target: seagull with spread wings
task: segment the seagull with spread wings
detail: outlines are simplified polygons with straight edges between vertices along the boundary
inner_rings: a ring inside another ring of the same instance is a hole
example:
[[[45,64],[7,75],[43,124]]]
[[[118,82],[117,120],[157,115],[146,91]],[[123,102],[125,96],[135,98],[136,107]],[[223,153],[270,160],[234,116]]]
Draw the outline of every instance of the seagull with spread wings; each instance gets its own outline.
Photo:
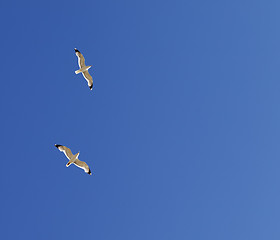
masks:
[[[77,57],[78,57],[78,64],[80,68],[80,69],[75,71],[76,74],[82,73],[84,77],[88,83],[88,85],[91,91],[94,86],[92,76],[89,74],[88,69],[92,67],[90,64],[90,66],[86,66],[85,63],[85,59],[81,53],[80,51],[75,48],[75,52]]]
[[[89,167],[85,162],[78,160],[79,152],[77,154],[73,155],[70,149],[66,147],[61,145],[55,144],[55,148],[56,146],[60,151],[64,153],[69,160],[67,164],[66,163],[66,167],[68,167],[73,163],[78,167],[83,169],[84,171],[90,175],[92,175],[91,171]]]

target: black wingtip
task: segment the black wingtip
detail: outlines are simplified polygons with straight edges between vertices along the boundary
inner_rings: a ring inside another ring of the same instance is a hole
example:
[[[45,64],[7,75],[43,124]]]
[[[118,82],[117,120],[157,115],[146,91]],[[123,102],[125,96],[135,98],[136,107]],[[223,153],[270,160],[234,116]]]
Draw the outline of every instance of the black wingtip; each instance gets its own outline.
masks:
[[[90,90],[92,90],[93,86],[92,84],[90,87],[89,85]]]
[[[91,175],[92,175],[90,168],[88,174]]]
[[[56,146],[57,148],[61,146],[63,145],[61,145],[55,144],[55,148]]]
[[[79,52],[79,50],[78,50],[75,48],[74,47],[75,52]]]

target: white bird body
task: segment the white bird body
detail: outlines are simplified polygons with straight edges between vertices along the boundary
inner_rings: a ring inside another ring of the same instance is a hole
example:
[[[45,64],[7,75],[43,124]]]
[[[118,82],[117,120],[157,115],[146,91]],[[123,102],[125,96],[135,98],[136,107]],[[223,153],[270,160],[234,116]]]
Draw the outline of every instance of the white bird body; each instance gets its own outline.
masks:
[[[89,167],[85,162],[81,161],[78,159],[79,155],[79,151],[77,154],[73,155],[70,149],[66,147],[61,145],[55,144],[55,148],[56,146],[60,151],[64,153],[65,155],[69,160],[67,164],[66,163],[66,167],[68,167],[72,164],[76,165],[78,167],[83,169],[84,171],[90,175],[92,175],[91,171]]]
[[[76,74],[78,74],[86,71],[93,66],[86,66],[82,68],[80,68],[80,69],[75,71]]]
[[[93,66],[86,66],[85,63],[85,59],[81,53],[80,51],[75,48],[75,52],[77,57],[78,57],[78,64],[80,68],[80,69],[75,71],[76,74],[82,73],[84,77],[88,83],[88,85],[91,91],[93,87],[94,87],[93,82],[92,76],[89,74],[88,69],[92,67]]]
[[[66,165],[66,167],[68,167],[77,160],[78,160],[79,152],[78,153],[74,155],[72,154],[71,158],[68,158],[68,156],[67,156],[65,152],[65,154],[67,157],[69,160],[69,161]],[[59,148],[58,149],[61,151]]]

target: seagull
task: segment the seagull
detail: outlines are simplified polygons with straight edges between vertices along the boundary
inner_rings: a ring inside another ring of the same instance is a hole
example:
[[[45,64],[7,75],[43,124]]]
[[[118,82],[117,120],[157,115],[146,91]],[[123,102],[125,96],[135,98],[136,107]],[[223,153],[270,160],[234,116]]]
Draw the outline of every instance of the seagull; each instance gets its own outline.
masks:
[[[55,144],[55,148],[56,146],[60,151],[64,153],[69,160],[67,164],[66,163],[66,167],[68,167],[73,163],[78,167],[83,169],[84,171],[90,175],[92,175],[91,171],[88,165],[84,162],[79,160],[78,157],[80,152],[76,153],[78,154],[73,155],[70,149],[66,147],[61,145]]]
[[[92,67],[90,64],[90,66],[86,66],[85,63],[85,59],[80,51],[75,48],[74,50],[75,50],[76,55],[78,58],[78,62],[80,69],[75,71],[76,74],[82,73],[85,79],[87,80],[89,88],[90,88],[91,91],[93,87],[94,87],[93,82],[92,76],[89,74],[88,69]]]

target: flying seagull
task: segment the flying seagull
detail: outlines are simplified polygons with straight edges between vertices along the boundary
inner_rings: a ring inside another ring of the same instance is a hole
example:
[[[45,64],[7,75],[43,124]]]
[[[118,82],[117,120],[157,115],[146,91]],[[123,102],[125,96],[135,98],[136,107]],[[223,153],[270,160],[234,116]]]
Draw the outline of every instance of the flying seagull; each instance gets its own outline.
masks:
[[[78,160],[79,152],[77,154],[73,155],[70,149],[66,147],[61,145],[55,144],[55,148],[56,146],[60,151],[64,153],[69,160],[67,164],[66,163],[66,167],[68,167],[73,163],[78,167],[83,169],[84,171],[90,175],[92,175],[91,171],[89,167],[85,162]]]
[[[76,74],[82,73],[85,79],[87,80],[89,88],[90,88],[91,91],[93,87],[94,87],[93,82],[92,76],[89,74],[88,69],[92,67],[90,64],[90,66],[86,66],[85,63],[85,59],[80,51],[75,48],[75,52],[77,57],[78,57],[78,62],[80,69],[75,71]]]

